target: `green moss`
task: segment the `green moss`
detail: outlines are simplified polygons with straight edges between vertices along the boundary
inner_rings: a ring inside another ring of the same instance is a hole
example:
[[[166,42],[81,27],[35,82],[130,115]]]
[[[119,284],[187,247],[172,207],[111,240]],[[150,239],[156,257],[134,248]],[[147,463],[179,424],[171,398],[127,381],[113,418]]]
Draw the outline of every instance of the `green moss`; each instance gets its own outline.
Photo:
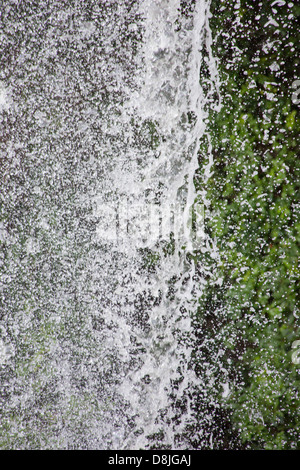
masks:
[[[212,1],[212,14],[211,25],[215,39],[214,52],[219,59],[219,70],[222,82],[223,107],[219,113],[211,112],[209,130],[212,140],[215,172],[206,185],[214,216],[207,224],[207,229],[217,240],[221,258],[219,269],[224,279],[224,287],[220,300],[223,317],[216,323],[219,336],[226,350],[224,359],[231,357],[232,394],[223,402],[231,417],[232,428],[238,430],[244,446],[248,448],[282,449],[299,448],[300,368],[291,361],[292,342],[300,338],[299,321],[299,269],[298,264],[299,242],[299,151],[296,143],[300,128],[299,106],[292,102],[292,84],[299,76],[299,53],[295,50],[299,43],[297,23],[298,7],[278,4],[276,16],[278,27],[268,24],[268,20],[274,13],[269,2],[254,3],[249,0],[241,0],[241,10],[235,11],[233,1]],[[205,141],[201,150],[200,163],[205,164]],[[209,287],[201,302],[211,294]],[[208,315],[200,308],[199,315]],[[235,343],[235,354],[231,353]]]

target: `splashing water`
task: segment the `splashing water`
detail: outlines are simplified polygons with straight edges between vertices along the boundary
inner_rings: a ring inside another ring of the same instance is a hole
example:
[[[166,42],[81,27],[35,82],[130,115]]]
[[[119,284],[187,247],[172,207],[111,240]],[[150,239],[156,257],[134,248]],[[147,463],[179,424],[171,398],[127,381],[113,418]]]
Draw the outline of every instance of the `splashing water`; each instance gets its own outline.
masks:
[[[70,7],[53,1],[44,10],[28,5],[14,6],[14,2],[8,2],[1,25],[6,43],[6,63],[1,76],[1,102],[2,124],[6,130],[4,173],[11,175],[4,182],[1,235],[9,255],[4,259],[3,296],[6,300],[2,318],[5,394],[4,417],[8,447],[147,449],[150,445],[175,448],[186,447],[183,436],[188,426],[193,433],[192,397],[187,391],[203,385],[190,366],[193,341],[191,319],[204,282],[201,272],[190,258],[196,250],[209,250],[213,257],[218,255],[203,228],[204,192],[200,201],[194,185],[200,139],[205,131],[206,108],[218,83],[216,70],[210,48],[209,1],[199,0],[184,10],[179,0],[142,0],[138,2],[75,2]],[[211,89],[204,94],[199,79],[203,47],[208,53]],[[212,161],[210,156],[204,177],[209,177]],[[9,27],[19,34],[10,40]]]

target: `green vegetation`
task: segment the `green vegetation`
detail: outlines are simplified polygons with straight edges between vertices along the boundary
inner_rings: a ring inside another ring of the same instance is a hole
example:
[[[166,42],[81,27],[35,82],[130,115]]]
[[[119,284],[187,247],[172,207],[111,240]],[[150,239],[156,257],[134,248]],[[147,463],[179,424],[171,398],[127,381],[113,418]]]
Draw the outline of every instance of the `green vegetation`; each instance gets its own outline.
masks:
[[[291,361],[292,343],[300,338],[299,321],[299,267],[298,260],[300,233],[299,214],[299,148],[297,144],[300,128],[299,105],[293,96],[295,81],[300,78],[298,24],[300,9],[294,2],[273,2],[246,0],[239,2],[212,0],[211,28],[215,42],[213,47],[221,79],[222,110],[210,112],[208,129],[214,159],[213,174],[206,184],[211,216],[206,222],[210,235],[216,239],[221,259],[218,268],[224,284],[217,290],[213,284],[200,300],[198,319],[207,329],[207,335],[220,344],[222,361],[229,372],[231,394],[222,399],[233,427],[240,435],[242,447],[253,449],[299,449],[300,397],[299,366]],[[208,142],[203,142],[199,156],[201,169],[206,165]],[[201,78],[204,86],[207,82],[208,72],[203,68]]]

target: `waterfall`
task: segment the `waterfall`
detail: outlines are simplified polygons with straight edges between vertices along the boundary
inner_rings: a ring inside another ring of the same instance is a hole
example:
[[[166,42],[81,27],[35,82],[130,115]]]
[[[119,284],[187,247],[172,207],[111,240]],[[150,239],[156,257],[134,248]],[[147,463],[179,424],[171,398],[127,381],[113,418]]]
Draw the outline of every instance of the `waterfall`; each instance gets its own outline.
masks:
[[[188,429],[193,433],[192,388],[205,386],[190,365],[194,341],[191,320],[204,285],[203,270],[194,264],[197,251],[208,251],[216,258],[216,248],[204,231],[205,192],[197,193],[194,180],[198,165],[198,151],[205,128],[207,109],[218,86],[215,62],[211,52],[208,1],[153,0],[123,1],[51,2],[43,9],[8,1],[1,24],[7,41],[0,96],[2,124],[6,130],[4,173],[10,176],[3,180],[1,238],[6,246],[7,256],[3,261],[2,293],[5,300],[1,320],[2,342],[5,390],[3,410],[8,446],[20,448],[93,448],[102,449],[187,448],[184,436]],[[204,92],[200,82],[200,68],[205,59],[209,73],[210,88]],[[210,177],[212,158],[209,154],[203,177]],[[15,32],[15,39],[9,38],[9,26]]]

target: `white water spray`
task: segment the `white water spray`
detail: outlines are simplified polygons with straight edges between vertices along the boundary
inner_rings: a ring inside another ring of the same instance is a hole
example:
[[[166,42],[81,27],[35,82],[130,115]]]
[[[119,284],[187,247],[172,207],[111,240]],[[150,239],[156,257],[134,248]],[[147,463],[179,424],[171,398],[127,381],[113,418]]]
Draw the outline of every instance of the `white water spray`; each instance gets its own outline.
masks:
[[[25,80],[15,70],[5,77],[12,92],[9,96],[12,116],[20,112],[23,134],[10,133],[8,145],[16,155],[11,168],[24,164],[18,149],[24,149],[28,152],[24,189],[31,203],[31,209],[23,221],[22,241],[15,243],[26,247],[28,296],[20,287],[19,262],[12,262],[8,272],[20,293],[20,299],[11,303],[21,313],[10,318],[3,328],[24,353],[24,359],[14,356],[14,368],[21,371],[10,382],[11,397],[7,402],[7,414],[16,409],[21,417],[35,406],[43,417],[30,418],[30,434],[38,436],[41,447],[117,449],[148,448],[152,445],[179,448],[187,445],[182,436],[187,426],[193,427],[192,399],[188,391],[202,383],[189,365],[193,346],[193,335],[191,323],[204,282],[190,257],[198,250],[215,250],[205,233],[203,223],[203,211],[207,202],[203,191],[200,196],[195,192],[194,179],[198,164],[198,150],[205,128],[206,108],[218,83],[215,64],[211,52],[211,37],[209,27],[209,1],[198,0],[183,12],[180,0],[142,0],[138,2],[94,2],[87,13],[78,6],[68,9],[55,2],[49,14],[41,48],[36,48],[35,38],[30,38],[36,61],[28,61],[27,41],[17,60]],[[204,93],[200,84],[200,72],[203,47],[207,51],[212,91]],[[13,426],[26,436],[26,424],[17,422]],[[33,17],[30,11],[23,15],[26,27]],[[210,176],[212,160],[210,155],[204,177]],[[19,447],[38,445],[23,441],[20,437]],[[39,422],[48,423],[42,435]],[[31,28],[23,28],[25,37]],[[184,410],[177,404],[184,401]]]
[[[122,118],[125,123],[134,121],[139,125],[147,124],[157,139],[156,145],[138,148],[126,147],[124,159],[118,155],[114,162],[112,176],[116,205],[127,201],[128,206],[122,209],[122,216],[134,219],[139,228],[120,245],[118,239],[114,249],[119,251],[121,246],[126,266],[119,275],[117,293],[120,297],[121,311],[111,317],[113,322],[119,323],[113,342],[118,360],[127,358],[129,348],[134,344],[139,356],[138,364],[132,368],[128,366],[117,390],[129,405],[129,412],[134,418],[133,430],[119,435],[113,446],[128,448],[145,448],[149,443],[148,439],[164,427],[164,445],[176,447],[174,439],[192,419],[188,410],[176,427],[172,426],[172,405],[170,396],[174,391],[174,383],[178,382],[175,395],[180,397],[197,379],[188,366],[190,360],[192,339],[191,314],[201,292],[201,285],[195,284],[195,265],[187,261],[186,255],[206,244],[203,226],[203,212],[196,222],[198,233],[197,243],[195,247],[191,227],[191,211],[197,197],[194,185],[195,172],[198,167],[198,154],[199,142],[205,130],[206,105],[209,97],[204,95],[200,83],[201,50],[209,32],[208,21],[208,3],[204,1],[196,2],[193,12],[186,16],[180,14],[180,1],[152,1],[144,0],[140,6],[144,30],[142,47],[136,60],[139,66],[136,78],[136,89],[130,96],[122,110]],[[151,229],[160,217],[161,225],[155,233],[162,235],[164,224],[172,228],[174,239],[173,252],[165,256],[161,241],[170,242],[170,230],[165,240],[150,237]],[[152,272],[140,269],[143,255],[139,249],[140,232],[144,233],[143,250],[151,250],[150,257],[155,265]],[[140,304],[141,321],[133,321],[135,300],[150,298],[147,306]],[[155,204],[150,209],[156,208],[153,217],[142,218],[141,211],[148,208],[155,197]],[[160,422],[160,414],[164,415],[164,426]],[[114,226],[114,234],[121,228]],[[172,283],[172,296],[169,288]],[[209,49],[212,68],[212,57]]]

